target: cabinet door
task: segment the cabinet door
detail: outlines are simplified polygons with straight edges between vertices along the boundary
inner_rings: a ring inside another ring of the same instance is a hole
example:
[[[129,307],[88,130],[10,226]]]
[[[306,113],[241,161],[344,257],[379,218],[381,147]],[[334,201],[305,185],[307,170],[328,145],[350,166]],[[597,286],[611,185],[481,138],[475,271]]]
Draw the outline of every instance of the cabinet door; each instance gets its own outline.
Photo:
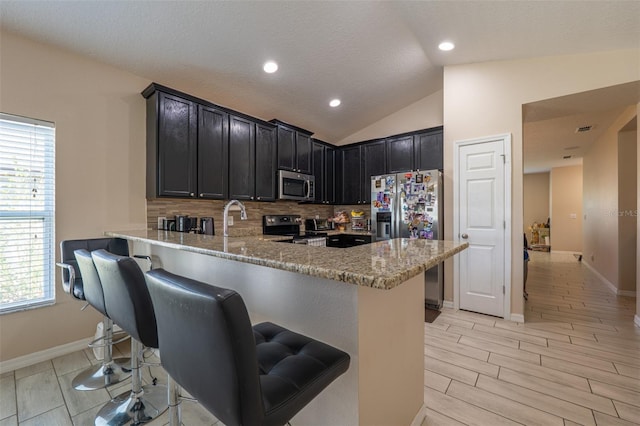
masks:
[[[312,174],[312,145],[310,136],[297,132],[296,135],[296,162],[294,165],[294,167],[298,172],[306,174]]]
[[[325,145],[313,141],[312,146],[312,173],[315,178],[315,194],[314,201],[317,203],[322,203],[326,202],[325,195],[325,180],[326,182],[325,173]]]
[[[254,198],[255,189],[255,124],[247,119],[236,117],[230,114],[229,119],[229,198],[233,199],[250,200]]]
[[[443,169],[443,135],[442,130],[414,135],[415,137],[415,168],[421,170]]]
[[[263,201],[276,201],[277,158],[276,133],[275,128],[266,126],[261,124],[256,124],[255,145],[255,194],[256,200]]]
[[[326,203],[331,204],[336,203],[336,186],[335,182],[336,170],[336,150],[327,146],[325,149],[325,177],[324,181],[325,189],[325,199]]]
[[[362,182],[361,186],[362,190],[362,194],[360,198],[362,203],[369,203],[371,196],[370,187],[371,189],[371,176],[386,174],[386,148],[384,139],[380,141],[372,142],[362,145],[364,161],[364,169],[362,177]]]
[[[296,153],[295,149],[296,139],[296,132],[293,130],[279,125],[277,129],[278,151],[278,168],[281,169],[295,171],[295,157]]]
[[[340,151],[341,155],[341,186],[340,190],[341,198],[340,202],[344,204],[359,204],[362,202],[361,185],[361,150],[359,145],[355,147],[345,148]]]
[[[184,99],[160,92],[159,96],[158,125],[158,165],[157,172],[158,196],[185,197],[195,197],[197,184],[197,109],[195,104]]]
[[[410,171],[414,169],[414,149],[413,136],[403,136],[405,137],[393,138],[389,138],[386,140],[387,162],[388,162],[387,173],[396,173]]]
[[[220,110],[200,105],[198,109],[198,197],[209,199],[226,199],[228,195],[228,114]]]

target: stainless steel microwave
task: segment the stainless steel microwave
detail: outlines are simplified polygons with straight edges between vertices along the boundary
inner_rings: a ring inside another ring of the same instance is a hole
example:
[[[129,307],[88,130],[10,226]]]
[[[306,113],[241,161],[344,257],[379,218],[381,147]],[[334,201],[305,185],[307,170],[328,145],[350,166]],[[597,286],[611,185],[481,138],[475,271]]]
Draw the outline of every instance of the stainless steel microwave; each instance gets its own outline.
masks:
[[[279,199],[305,201],[314,201],[315,193],[315,176],[282,170],[278,170],[278,177]]]

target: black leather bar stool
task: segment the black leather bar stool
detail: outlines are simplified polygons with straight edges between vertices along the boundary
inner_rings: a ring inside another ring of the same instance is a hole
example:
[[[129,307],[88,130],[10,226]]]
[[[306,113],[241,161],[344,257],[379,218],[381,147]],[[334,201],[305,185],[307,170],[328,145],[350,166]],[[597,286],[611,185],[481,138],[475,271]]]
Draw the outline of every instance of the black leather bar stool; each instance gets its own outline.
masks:
[[[331,383],[348,369],[350,362],[348,354],[336,348],[268,322],[259,324],[252,328],[247,310],[241,296],[236,292],[172,274],[159,268],[145,274],[156,317],[162,364],[172,380],[187,391],[225,425],[284,425]],[[179,401],[170,401],[170,425],[180,425]],[[172,392],[170,383],[170,396],[176,397],[176,392]]]
[[[115,255],[104,250],[90,252],[99,277],[103,285],[106,308],[114,322],[131,335],[131,353],[132,387],[130,391],[117,396],[100,409],[96,417],[95,425],[138,425],[152,420],[164,412],[168,407],[167,387],[162,385],[142,386],[141,366],[143,346],[158,349],[158,337],[154,310],[142,270],[133,258]]]
[[[113,342],[113,322],[106,312],[105,307],[102,286],[92,266],[86,274],[84,270],[78,266],[74,252],[80,249],[88,251],[102,249],[125,256],[129,254],[127,240],[116,238],[98,238],[96,239],[66,240],[61,242],[61,262],[56,265],[62,267],[62,279],[63,289],[73,297],[88,302],[82,309],[89,305],[103,314],[103,326],[102,337],[91,342],[90,347],[103,347],[103,359],[101,365],[93,366],[84,370],[73,379],[72,386],[77,390],[94,390],[106,387],[124,380],[130,376],[130,358],[124,358],[112,359],[112,344],[119,342]]]

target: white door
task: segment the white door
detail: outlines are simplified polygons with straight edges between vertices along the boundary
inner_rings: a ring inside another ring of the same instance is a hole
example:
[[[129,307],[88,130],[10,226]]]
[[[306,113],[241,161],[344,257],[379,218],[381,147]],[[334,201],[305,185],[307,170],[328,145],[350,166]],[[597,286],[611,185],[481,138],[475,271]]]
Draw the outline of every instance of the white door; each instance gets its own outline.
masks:
[[[508,135],[476,141],[461,142],[457,144],[457,176],[458,218],[457,234],[469,243],[469,248],[459,253],[458,268],[459,308],[480,313],[503,317],[505,312],[505,294],[507,263],[505,234],[507,226],[506,213],[510,206],[506,205],[505,176],[505,165],[507,158],[505,151]]]

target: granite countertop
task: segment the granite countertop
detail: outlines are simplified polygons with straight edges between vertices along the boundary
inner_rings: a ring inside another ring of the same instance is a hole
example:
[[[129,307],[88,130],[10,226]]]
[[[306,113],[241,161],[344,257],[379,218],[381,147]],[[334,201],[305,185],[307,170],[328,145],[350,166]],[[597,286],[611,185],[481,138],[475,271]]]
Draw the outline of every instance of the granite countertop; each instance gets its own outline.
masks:
[[[159,230],[140,230],[138,231],[112,231],[104,233],[108,236],[204,254],[226,259],[253,264],[359,285],[382,289],[391,289],[468,247],[467,242],[398,239],[383,241],[347,248],[320,247],[296,244],[279,243],[280,236],[251,235],[232,237],[215,236]]]

